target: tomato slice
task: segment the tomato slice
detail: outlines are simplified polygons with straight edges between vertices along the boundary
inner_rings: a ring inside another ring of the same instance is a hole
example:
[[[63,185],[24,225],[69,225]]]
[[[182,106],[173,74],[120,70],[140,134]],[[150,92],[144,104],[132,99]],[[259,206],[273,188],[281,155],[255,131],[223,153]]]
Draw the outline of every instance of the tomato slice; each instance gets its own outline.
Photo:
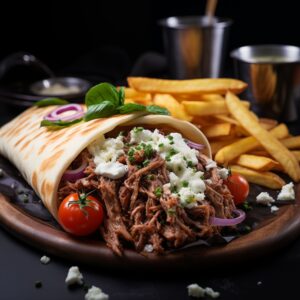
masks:
[[[246,199],[249,193],[249,184],[247,180],[241,175],[237,173],[233,173],[225,180],[224,181],[231,193],[233,197],[234,203],[237,205],[242,204]]]
[[[103,221],[103,208],[101,204],[98,199],[90,195],[76,193],[72,193],[65,198],[60,205],[58,212],[58,217],[60,225],[64,228],[64,230],[74,235],[81,236],[89,235],[90,234],[97,230]]]

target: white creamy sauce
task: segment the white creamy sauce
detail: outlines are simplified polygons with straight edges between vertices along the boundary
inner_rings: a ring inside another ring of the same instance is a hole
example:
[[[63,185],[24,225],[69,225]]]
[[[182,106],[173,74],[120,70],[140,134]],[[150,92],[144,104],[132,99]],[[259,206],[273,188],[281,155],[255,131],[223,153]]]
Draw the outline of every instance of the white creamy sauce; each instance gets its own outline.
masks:
[[[52,85],[39,90],[38,93],[38,94],[43,95],[63,95],[79,93],[81,90],[79,86],[66,86],[59,83],[56,83]]]

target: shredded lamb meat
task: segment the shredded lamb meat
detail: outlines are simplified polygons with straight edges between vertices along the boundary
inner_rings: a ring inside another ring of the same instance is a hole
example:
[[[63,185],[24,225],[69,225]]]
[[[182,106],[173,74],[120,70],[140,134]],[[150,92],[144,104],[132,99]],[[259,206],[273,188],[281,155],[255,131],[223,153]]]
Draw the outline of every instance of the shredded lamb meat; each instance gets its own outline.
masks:
[[[165,185],[170,181],[166,163],[158,154],[154,153],[146,166],[139,167],[138,164],[145,162],[145,154],[143,150],[136,152],[134,157],[136,164],[132,164],[128,156],[128,149],[125,149],[125,155],[119,156],[118,162],[128,166],[128,173],[122,179],[110,179],[95,173],[95,164],[92,156],[88,150],[84,150],[77,159],[87,163],[84,173],[87,176],[74,182],[62,180],[58,192],[58,200],[60,201],[70,193],[79,191],[92,192],[100,198],[105,209],[105,217],[101,229],[102,235],[107,245],[120,257],[123,253],[123,245],[133,246],[139,252],[143,252],[147,244],[152,244],[154,253],[161,254],[170,249],[181,247],[198,239],[206,239],[219,232],[220,228],[210,225],[210,218],[215,216],[221,218],[232,218],[235,207],[232,196],[215,168],[208,170],[204,169],[208,159],[205,155],[199,153],[198,158],[197,170],[204,172],[205,179],[210,179],[209,183],[206,183],[205,200],[201,205],[189,208],[182,207],[178,198],[173,195]],[[158,195],[154,192],[159,188],[164,192]],[[129,140],[127,135],[124,140]]]

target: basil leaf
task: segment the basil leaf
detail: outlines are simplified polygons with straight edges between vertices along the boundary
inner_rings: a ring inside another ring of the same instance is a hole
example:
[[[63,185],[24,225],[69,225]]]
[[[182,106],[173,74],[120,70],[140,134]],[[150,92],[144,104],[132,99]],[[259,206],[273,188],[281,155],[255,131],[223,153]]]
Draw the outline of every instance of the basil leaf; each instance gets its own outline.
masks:
[[[169,115],[170,115],[170,112],[165,108],[159,106],[153,105],[148,105],[150,106],[146,106],[146,111],[152,114]]]
[[[70,103],[66,100],[60,98],[50,97],[49,97],[36,102],[35,104],[34,102],[34,106],[43,107],[54,105],[62,105]]]
[[[112,85],[108,83],[101,83],[91,88],[87,93],[85,97],[85,103],[87,107],[91,106],[92,105],[96,105],[101,103],[104,101],[110,101],[115,107],[119,106],[119,93],[116,88]]]
[[[119,94],[119,106],[120,106],[124,105],[125,97],[125,91],[124,87],[120,87],[118,94]]]
[[[102,103],[89,106],[84,118],[85,121],[89,121],[98,118],[109,117],[115,114],[117,114],[117,110],[115,106],[109,101],[103,101]]]
[[[118,106],[118,110],[120,114],[127,114],[132,113],[138,111],[144,111],[146,110],[146,106],[140,104],[132,103],[128,103],[123,105],[119,107]]]
[[[70,121],[63,121],[59,120],[55,121],[43,120],[40,125],[42,127],[50,127],[54,129],[60,129],[66,127],[72,126],[72,125],[80,122],[81,120],[82,122],[82,118],[78,119],[77,119]]]

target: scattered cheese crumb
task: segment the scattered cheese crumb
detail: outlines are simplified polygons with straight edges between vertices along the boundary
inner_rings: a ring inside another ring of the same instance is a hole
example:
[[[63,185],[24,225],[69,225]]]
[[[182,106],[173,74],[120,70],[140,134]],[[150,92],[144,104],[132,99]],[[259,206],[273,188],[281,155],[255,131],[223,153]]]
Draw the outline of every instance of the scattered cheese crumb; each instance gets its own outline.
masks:
[[[211,159],[208,159],[207,162],[206,167],[205,165],[206,170],[209,170],[217,167],[217,166],[216,162]]]
[[[274,205],[272,206],[271,207],[271,213],[273,213],[279,210],[280,209],[276,206]]]
[[[203,288],[197,284],[195,283],[187,286],[188,291],[188,295],[192,297],[199,298],[204,298],[206,295],[214,299],[219,297],[220,295],[220,293],[215,291],[211,288],[209,287]]]
[[[144,248],[144,251],[149,253],[153,252],[153,248],[154,249],[152,244],[146,244]]]
[[[262,284],[261,280],[260,282],[259,280],[257,283],[258,286]]]
[[[261,192],[256,198],[256,202],[260,204],[266,205],[267,206],[271,206],[271,202],[272,203],[276,201],[266,192]]]
[[[226,180],[228,178],[229,174],[229,170],[225,168],[222,168],[217,170],[218,171],[218,175],[219,175],[221,179]]]
[[[66,278],[65,281],[67,285],[71,285],[76,284],[76,283],[80,285],[83,284],[83,276],[80,272],[78,267],[76,266],[72,266],[69,270]]]
[[[88,291],[85,296],[85,300],[107,300],[109,299],[109,295],[106,294],[102,292],[103,291],[99,288],[94,286],[92,286]]]
[[[205,296],[205,289],[198,285],[199,284],[193,283],[195,284],[191,284],[187,286],[188,291],[188,295],[192,297],[199,298],[201,298]]]
[[[43,264],[48,264],[50,262],[50,258],[47,256],[45,255],[40,258],[40,262]]]
[[[290,182],[290,183],[283,186],[280,192],[277,197],[277,200],[295,200],[295,195],[294,186],[293,182]]]
[[[220,293],[215,291],[211,288],[210,287],[206,287],[205,290],[206,295],[207,295],[212,298],[214,299],[219,297],[220,295]]]

